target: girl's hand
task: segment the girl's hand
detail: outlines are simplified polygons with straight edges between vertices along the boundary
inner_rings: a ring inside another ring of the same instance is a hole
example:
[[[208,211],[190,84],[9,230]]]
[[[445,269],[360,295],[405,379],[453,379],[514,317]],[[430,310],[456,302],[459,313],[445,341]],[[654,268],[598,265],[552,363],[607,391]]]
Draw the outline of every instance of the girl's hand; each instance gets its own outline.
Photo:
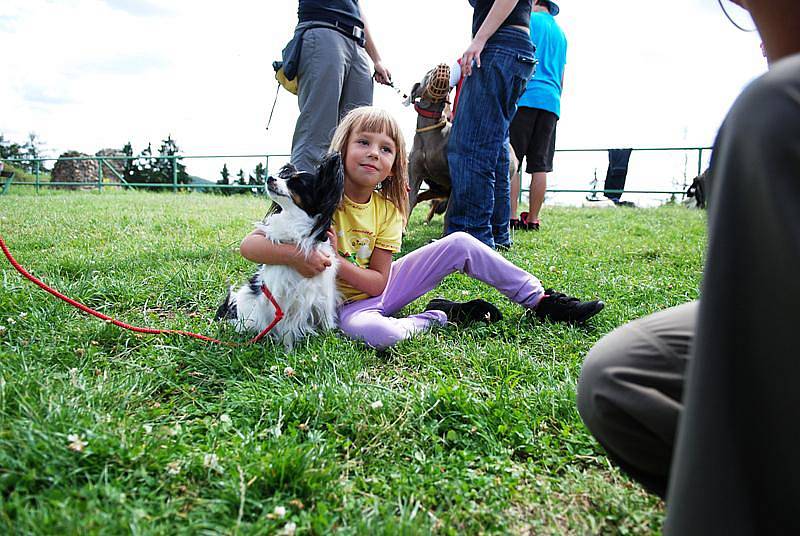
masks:
[[[477,36],[476,36],[462,56],[461,63],[461,68],[464,76],[470,76],[472,72],[472,62],[474,61],[477,67],[480,68],[481,64],[480,59],[480,55],[485,45],[485,40]]]
[[[330,241],[334,254],[338,255],[338,238],[334,228],[330,227],[327,232],[328,237]]]
[[[304,277],[309,278],[313,277],[323,272],[328,267],[332,265],[331,259],[318,251],[313,251],[307,259],[299,253],[294,259],[291,265],[297,271]]]

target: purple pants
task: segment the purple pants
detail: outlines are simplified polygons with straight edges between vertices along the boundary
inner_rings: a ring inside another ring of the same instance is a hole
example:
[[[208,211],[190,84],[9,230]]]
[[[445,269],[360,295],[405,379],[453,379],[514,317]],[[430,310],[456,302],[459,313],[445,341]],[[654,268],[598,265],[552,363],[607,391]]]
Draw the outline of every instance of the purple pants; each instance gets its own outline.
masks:
[[[339,327],[344,334],[354,339],[362,340],[371,346],[380,349],[389,347],[430,327],[432,323],[445,324],[448,319],[444,312],[435,310],[427,311],[404,318],[395,318],[391,316],[414,300],[435,288],[447,275],[458,271],[491,285],[511,300],[527,308],[534,308],[543,296],[543,289],[540,280],[511,263],[489,247],[467,233],[457,232],[416,250],[392,263],[386,288],[381,295],[343,305],[339,311]]]

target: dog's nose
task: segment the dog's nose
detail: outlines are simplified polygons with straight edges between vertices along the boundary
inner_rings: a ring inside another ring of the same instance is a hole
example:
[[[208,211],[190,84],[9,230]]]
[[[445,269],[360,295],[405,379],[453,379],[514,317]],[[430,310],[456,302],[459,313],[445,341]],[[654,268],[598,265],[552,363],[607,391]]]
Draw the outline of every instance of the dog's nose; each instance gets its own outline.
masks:
[[[276,180],[274,177],[270,176],[267,179],[267,184],[273,184],[277,181]]]

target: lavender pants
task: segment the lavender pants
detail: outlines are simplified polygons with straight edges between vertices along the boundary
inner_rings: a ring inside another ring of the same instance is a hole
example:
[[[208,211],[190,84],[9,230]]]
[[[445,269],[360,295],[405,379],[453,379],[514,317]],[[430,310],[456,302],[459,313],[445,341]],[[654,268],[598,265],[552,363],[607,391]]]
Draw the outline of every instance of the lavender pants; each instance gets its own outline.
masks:
[[[511,300],[527,308],[534,308],[543,296],[543,287],[537,278],[512,264],[495,251],[472,236],[463,232],[456,232],[409,254],[392,263],[386,288],[381,295],[343,305],[339,311],[339,327],[344,334],[354,339],[362,340],[371,346],[380,349],[387,348],[428,328],[434,323],[444,325],[448,320],[444,312],[435,310],[427,311],[404,318],[395,318],[391,316],[416,299],[435,288],[446,276],[457,271],[491,285]]]

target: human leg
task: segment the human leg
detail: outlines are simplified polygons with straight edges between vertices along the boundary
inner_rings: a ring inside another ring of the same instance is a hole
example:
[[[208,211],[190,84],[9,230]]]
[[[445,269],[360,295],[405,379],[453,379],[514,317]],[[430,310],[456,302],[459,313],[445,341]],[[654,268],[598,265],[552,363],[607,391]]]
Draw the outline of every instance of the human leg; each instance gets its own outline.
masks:
[[[314,28],[305,31],[303,38],[303,46],[298,69],[298,104],[300,111],[292,140],[291,163],[301,170],[312,171],[327,151],[334,131],[338,123],[339,104],[345,73],[346,47],[348,38],[331,29],[323,28]]]
[[[382,295],[343,306],[339,314],[340,329],[352,338],[365,340],[371,346],[385,348],[411,336],[435,323],[446,324],[447,316],[442,310],[431,310],[402,319],[390,318],[393,314],[424,294],[432,290],[448,275],[458,271],[491,285],[511,300],[528,308],[535,308],[543,296],[543,289],[538,279],[511,263],[484,244],[466,233],[454,233],[416,250],[392,263],[387,285]]]
[[[346,44],[347,54],[349,58],[344,80],[339,107],[339,119],[357,107],[373,105],[373,83],[369,60],[364,48],[360,47],[355,41],[348,39],[349,43]]]
[[[494,208],[491,220],[493,241],[496,247],[508,249],[511,245],[509,232],[510,208],[510,183],[509,170],[510,166],[509,149],[509,144],[507,140],[501,147],[497,160],[497,165],[495,169],[494,200]]]
[[[435,324],[444,325],[447,321],[447,316],[445,312],[438,310],[430,310],[403,318],[395,318],[386,313],[380,296],[343,305],[339,311],[339,328],[344,334],[353,339],[362,340],[370,346],[379,349],[384,349],[392,346],[403,340],[407,339]]]
[[[527,170],[532,176],[530,185],[529,208],[527,219],[534,229],[538,230],[539,224],[539,214],[545,198],[547,183],[547,174],[553,170],[556,135],[556,129],[558,118],[555,114],[546,110],[534,109],[535,115],[535,121],[527,155]]]
[[[683,407],[682,401],[689,353],[694,337],[699,302],[691,302],[636,320],[617,329],[600,340],[592,349],[584,361],[578,385],[577,404],[583,421],[614,462],[650,491],[665,497],[679,417]]]
[[[500,195],[495,191],[498,167],[507,169],[499,188],[508,198],[507,151],[504,147],[510,124],[516,110],[516,102],[523,91],[533,69],[532,48],[529,37],[523,32],[500,29],[491,39],[481,56],[481,68],[473,70],[473,74],[464,81],[459,99],[459,110],[448,142],[448,160],[452,184],[445,234],[461,231],[465,231],[489,246],[494,247],[494,233],[503,238],[502,227],[507,224],[509,205],[508,199],[495,212],[495,201]],[[505,157],[506,165],[498,161]]]
[[[509,137],[511,148],[510,154],[515,168],[513,173],[510,178],[511,185],[510,206],[510,216],[512,224],[512,229],[518,227],[519,222],[517,217],[518,213],[518,204],[521,186],[521,181],[523,172],[521,168],[523,159],[527,153],[527,149],[532,132],[532,127],[531,108],[522,106],[517,111],[512,120],[509,130]]]
[[[538,231],[539,213],[543,204],[547,185],[547,173],[543,172],[532,173],[531,177],[529,200],[529,213],[528,220]]]

